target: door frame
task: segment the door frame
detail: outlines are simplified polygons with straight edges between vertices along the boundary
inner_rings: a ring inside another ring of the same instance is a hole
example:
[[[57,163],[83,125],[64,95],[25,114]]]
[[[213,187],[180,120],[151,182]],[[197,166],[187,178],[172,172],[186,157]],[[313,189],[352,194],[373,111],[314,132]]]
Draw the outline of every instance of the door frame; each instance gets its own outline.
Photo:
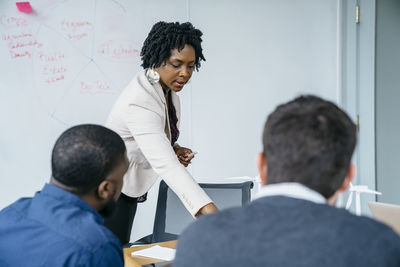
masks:
[[[353,160],[357,167],[357,174],[352,184],[363,185],[367,185],[371,190],[376,190],[375,117],[375,53],[376,9],[376,0],[349,0],[343,2],[342,10],[343,14],[342,57],[342,93],[341,106],[348,112],[351,117],[359,126],[357,136],[358,141],[354,155]],[[367,203],[369,201],[376,201],[376,195],[363,194],[361,198],[361,210],[363,215],[371,215]],[[359,23],[356,22],[356,7],[359,6]]]

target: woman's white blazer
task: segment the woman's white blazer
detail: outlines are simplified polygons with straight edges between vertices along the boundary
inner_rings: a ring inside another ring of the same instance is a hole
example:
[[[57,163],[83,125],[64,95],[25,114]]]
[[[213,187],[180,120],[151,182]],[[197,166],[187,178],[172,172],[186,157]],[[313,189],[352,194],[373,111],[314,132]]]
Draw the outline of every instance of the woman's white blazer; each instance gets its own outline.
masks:
[[[130,164],[129,168],[124,177],[124,181],[122,192],[131,197],[138,197],[147,192],[160,176],[177,195],[187,209],[193,216],[198,212],[200,208],[212,201],[204,191],[197,183],[186,169],[179,161],[171,145],[168,112],[165,97],[161,85],[157,83],[153,85],[149,83],[144,70],[139,72],[124,90],[116,101],[108,118],[106,126],[118,133],[121,136],[125,143]],[[172,101],[175,107],[178,119],[178,127],[180,119],[180,104],[178,95],[172,91],[171,94]]]

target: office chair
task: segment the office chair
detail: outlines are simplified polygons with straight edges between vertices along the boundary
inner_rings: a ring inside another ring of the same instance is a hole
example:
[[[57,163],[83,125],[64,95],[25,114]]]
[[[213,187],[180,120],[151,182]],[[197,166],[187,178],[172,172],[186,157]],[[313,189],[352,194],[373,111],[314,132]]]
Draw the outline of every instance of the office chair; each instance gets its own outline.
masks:
[[[195,220],[186,209],[174,192],[173,192],[163,180],[160,183],[155,217],[153,229],[153,233],[140,239],[132,244],[134,245],[143,244],[148,244],[152,243],[172,240],[176,240],[181,232],[191,223]],[[211,198],[219,209],[220,210],[232,207],[242,206],[250,202],[250,191],[253,186],[253,182],[248,180],[247,182],[235,183],[220,183],[216,184],[208,183],[201,183],[199,184]]]

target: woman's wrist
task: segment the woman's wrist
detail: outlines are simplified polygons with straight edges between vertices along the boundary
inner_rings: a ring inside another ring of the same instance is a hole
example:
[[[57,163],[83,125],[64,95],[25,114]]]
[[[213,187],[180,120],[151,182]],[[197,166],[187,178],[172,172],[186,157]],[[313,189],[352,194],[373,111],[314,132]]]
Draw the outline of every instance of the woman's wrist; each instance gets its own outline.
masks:
[[[180,145],[177,143],[176,142],[173,146],[174,151],[175,151],[180,148]]]

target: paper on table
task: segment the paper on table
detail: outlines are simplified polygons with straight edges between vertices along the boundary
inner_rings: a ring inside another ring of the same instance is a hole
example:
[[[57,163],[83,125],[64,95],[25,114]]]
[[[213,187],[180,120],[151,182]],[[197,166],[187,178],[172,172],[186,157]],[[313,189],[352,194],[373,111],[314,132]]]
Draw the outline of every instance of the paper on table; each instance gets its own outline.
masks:
[[[162,247],[158,245],[149,248],[137,251],[132,252],[131,255],[134,256],[141,256],[153,258],[157,259],[161,259],[167,261],[171,261],[174,259],[175,255],[175,249]]]

